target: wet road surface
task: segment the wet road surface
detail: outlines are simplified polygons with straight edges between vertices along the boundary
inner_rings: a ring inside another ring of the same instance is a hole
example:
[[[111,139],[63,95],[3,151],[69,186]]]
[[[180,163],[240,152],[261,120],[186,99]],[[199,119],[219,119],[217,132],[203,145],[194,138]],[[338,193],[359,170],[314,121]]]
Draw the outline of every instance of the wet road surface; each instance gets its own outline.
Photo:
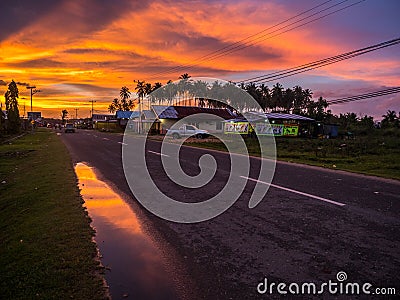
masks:
[[[148,234],[142,228],[141,222],[128,204],[105,183],[98,179],[93,168],[83,163],[77,163],[75,169],[79,182],[79,187],[94,228],[96,232],[95,240],[98,246],[101,257],[102,264],[106,267],[105,276],[111,295],[113,299],[178,299],[183,297],[179,293],[177,278],[174,278],[174,270],[171,264]]]
[[[103,179],[131,197],[128,204],[146,215],[162,237],[177,253],[187,272],[195,281],[199,288],[197,298],[204,299],[246,299],[278,297],[278,293],[260,295],[257,291],[257,286],[265,277],[270,282],[298,283],[307,282],[321,283],[336,279],[338,272],[347,273],[347,282],[371,283],[373,287],[395,287],[398,294],[400,290],[400,186],[400,182],[287,163],[278,163],[272,186],[264,200],[255,209],[248,209],[248,201],[255,183],[249,180],[246,189],[237,202],[223,214],[211,220],[196,224],[179,224],[159,219],[138,206],[129,189],[124,177],[121,160],[122,135],[81,130],[76,134],[62,134],[61,138],[67,146],[75,162],[85,161],[100,171]],[[208,190],[209,195],[215,194],[229,165],[224,163],[227,154],[207,150],[183,147],[180,154],[181,163],[188,173],[196,173],[198,157],[205,153],[210,153],[220,162],[217,174],[219,180]],[[160,153],[160,142],[150,141],[147,146],[147,159],[152,175],[162,189],[173,194],[188,196],[175,188],[166,180],[160,167],[160,156],[151,152]],[[204,193],[192,193],[187,201],[199,201],[208,195]],[[318,198],[328,199],[343,205],[322,201]],[[257,179],[256,174],[250,173],[250,178]],[[257,165],[257,159],[253,159],[252,164]],[[323,294],[326,299],[330,294]]]

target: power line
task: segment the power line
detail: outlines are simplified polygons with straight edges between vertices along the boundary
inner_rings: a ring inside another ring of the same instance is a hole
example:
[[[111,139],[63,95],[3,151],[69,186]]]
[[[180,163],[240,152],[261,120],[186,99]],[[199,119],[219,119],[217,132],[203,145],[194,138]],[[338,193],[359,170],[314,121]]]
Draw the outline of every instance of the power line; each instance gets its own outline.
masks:
[[[228,49],[232,47],[240,44],[269,30],[277,27],[287,22],[307,13],[332,1],[334,0],[329,0],[302,12],[296,15],[276,24],[258,32],[240,40],[231,44],[211,52],[195,59],[194,62],[200,61],[220,52],[221,51]],[[189,66],[193,66],[194,65],[181,64],[181,65],[174,67],[169,70],[163,71],[153,74],[152,75],[153,77],[159,75],[171,73],[175,71],[181,70]]]
[[[339,104],[357,101],[376,97],[388,95],[398,93],[400,93],[400,87],[392,87],[394,88],[390,88],[373,92],[368,93],[359,95],[329,100],[326,102],[330,105]]]
[[[335,63],[377,50],[398,44],[400,43],[400,38],[396,38],[388,41],[383,42],[356,50],[334,56],[298,66],[280,71],[270,73],[270,74],[258,76],[240,81],[239,83],[253,82],[254,83],[265,83],[277,80],[305,72]]]
[[[256,38],[253,42],[246,44],[242,46],[237,46],[216,56],[215,55],[204,61],[209,61],[224,56],[233,52],[241,50],[249,47],[271,38],[278,36],[308,24],[316,21],[332,14],[353,6],[367,0],[361,0],[357,2],[337,10],[322,16],[307,22],[288,29],[268,37],[268,35],[274,33],[298,23],[318,14],[334,7],[340,5],[350,0],[343,0],[343,1],[322,10],[304,18],[284,26],[269,33]]]
[[[332,1],[326,1],[314,7],[292,17],[275,25],[261,31],[246,38],[205,55],[194,60],[195,64],[184,64],[165,71],[159,72],[152,75],[153,78],[158,75],[166,75],[185,68],[190,69],[201,64],[201,62],[211,61],[234,52],[247,48],[266,40],[280,35],[311,23],[343,10],[367,0],[361,0],[326,14],[283,31],[284,32],[279,32],[284,29],[308,19],[342,4],[350,0],[344,0],[340,2],[320,10],[319,11],[294,22],[290,23],[271,32],[258,36],[260,34],[277,27],[311,11]],[[241,43],[247,40],[251,40],[242,44]],[[277,34],[270,36],[272,34],[278,32]]]

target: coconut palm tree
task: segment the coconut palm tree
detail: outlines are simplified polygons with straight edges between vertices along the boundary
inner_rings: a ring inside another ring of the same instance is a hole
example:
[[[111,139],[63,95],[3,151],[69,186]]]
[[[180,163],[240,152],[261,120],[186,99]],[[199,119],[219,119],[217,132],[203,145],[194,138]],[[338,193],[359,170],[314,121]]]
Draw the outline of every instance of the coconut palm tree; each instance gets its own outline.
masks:
[[[120,96],[121,100],[125,101],[130,98],[131,94],[131,92],[130,92],[128,87],[124,86],[120,89]]]
[[[294,105],[295,98],[295,94],[293,90],[289,88],[287,88],[284,92],[282,101],[284,112],[289,113],[291,113],[290,112]]]
[[[293,109],[293,113],[297,114],[301,113],[301,109],[303,108],[305,96],[304,92],[302,88],[303,87],[296,85],[293,90],[294,92],[294,98]]]
[[[261,107],[264,111],[267,109],[269,104],[271,100],[271,92],[269,88],[269,87],[264,84],[261,84],[258,88],[260,95],[260,101],[259,103]]]
[[[179,95],[180,93],[183,97],[184,103],[186,102],[189,92],[191,88],[191,82],[187,81],[192,77],[187,73],[185,73],[179,76],[180,81],[178,85]]]
[[[135,89],[138,96],[139,101],[139,105],[141,102],[140,100],[143,100],[145,93],[146,95],[145,88],[145,81],[135,80],[133,81],[137,84],[136,85]]]
[[[271,107],[269,107],[275,111],[276,111],[277,107],[283,107],[283,87],[280,83],[276,83],[273,87],[272,89],[271,100]]]
[[[151,93],[151,101],[155,103],[158,99],[159,105],[161,101],[165,96],[165,89],[160,91],[162,92],[160,93],[152,93],[154,92],[163,86],[162,85],[160,82],[157,82],[152,85],[150,93]]]
[[[169,80],[166,84],[165,90],[165,94],[167,101],[168,104],[171,105],[176,94],[176,87],[172,80]]]
[[[192,77],[187,73],[185,73],[179,76],[180,81],[181,80],[186,80]]]
[[[111,113],[114,113],[115,111],[122,110],[121,104],[118,98],[114,98],[112,102],[108,107],[108,111]]]
[[[202,80],[198,80],[193,83],[193,89],[194,95],[196,95],[199,97],[195,98],[195,106],[198,105],[196,106],[204,107],[205,105],[205,100],[208,96],[208,86],[207,82],[201,81]],[[197,104],[196,102],[197,99]]]
[[[397,116],[395,111],[393,110],[388,110],[386,114],[381,116],[383,117],[383,118],[381,123],[382,127],[394,127],[399,126],[400,122],[399,118]]]

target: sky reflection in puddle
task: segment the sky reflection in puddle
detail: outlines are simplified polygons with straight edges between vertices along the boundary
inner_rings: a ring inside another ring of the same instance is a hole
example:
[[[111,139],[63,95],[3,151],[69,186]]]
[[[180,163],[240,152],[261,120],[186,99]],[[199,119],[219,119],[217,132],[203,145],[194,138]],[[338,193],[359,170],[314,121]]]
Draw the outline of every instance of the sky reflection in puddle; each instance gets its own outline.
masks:
[[[96,231],[96,241],[101,254],[103,265],[111,269],[106,271],[106,278],[113,299],[129,298],[140,299],[176,299],[180,297],[176,294],[175,284],[165,266],[161,252],[152,241],[149,236],[144,233],[137,217],[129,205],[104,182],[98,180],[92,168],[82,163],[78,163],[75,167],[75,171],[79,180],[79,187],[90,217],[94,220],[92,224]]]

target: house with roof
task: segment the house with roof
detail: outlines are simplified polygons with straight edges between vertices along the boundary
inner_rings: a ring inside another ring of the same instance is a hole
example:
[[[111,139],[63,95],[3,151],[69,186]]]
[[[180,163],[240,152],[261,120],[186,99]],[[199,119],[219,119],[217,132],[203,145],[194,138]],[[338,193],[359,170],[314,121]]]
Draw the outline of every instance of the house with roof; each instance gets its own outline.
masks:
[[[193,125],[200,129],[206,130],[212,133],[223,132],[223,121],[237,117],[237,115],[227,108],[209,108],[193,106],[175,106],[153,105],[151,108],[155,115],[156,119],[160,121],[159,127],[160,133],[164,133],[174,124],[178,121],[190,116],[190,120],[186,123]]]
[[[258,135],[290,136],[297,136],[303,134],[310,134],[313,127],[312,125],[316,120],[299,115],[283,113],[269,113],[250,111],[242,114],[244,115],[231,120],[227,120],[224,125],[224,132],[227,134],[249,134],[253,130]]]
[[[93,128],[95,129],[107,131],[115,129],[117,125],[117,120],[115,119],[115,115],[109,114],[92,114],[92,120]]]
[[[140,114],[139,113],[138,111],[125,111],[119,110],[121,111],[116,111],[116,115],[115,116],[120,127],[125,128],[129,120],[130,119],[134,119],[138,118]]]
[[[129,129],[134,131],[135,132],[139,132],[151,134],[159,134],[161,131],[160,121],[158,120],[156,115],[153,110],[144,110],[140,112],[136,111],[135,111],[131,118],[132,120],[129,124]]]

